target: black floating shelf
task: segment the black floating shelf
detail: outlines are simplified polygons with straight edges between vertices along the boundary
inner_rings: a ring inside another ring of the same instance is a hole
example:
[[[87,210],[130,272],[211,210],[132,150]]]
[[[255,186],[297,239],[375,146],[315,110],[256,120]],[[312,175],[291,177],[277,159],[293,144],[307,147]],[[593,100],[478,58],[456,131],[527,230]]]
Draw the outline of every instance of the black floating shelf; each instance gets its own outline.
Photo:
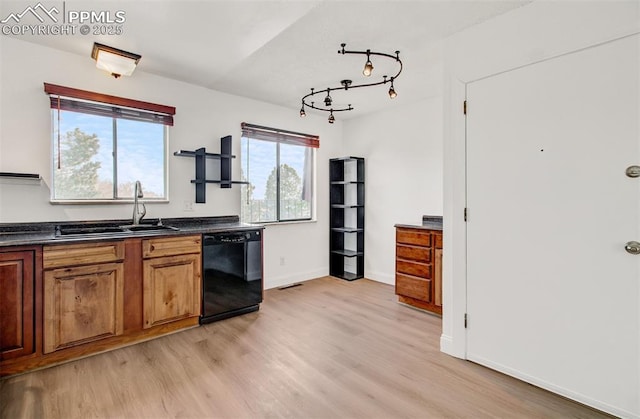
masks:
[[[362,232],[365,230],[362,228],[352,228],[344,227],[341,227],[337,228],[331,228],[332,231],[347,233],[353,233]]]
[[[339,249],[341,250],[332,250],[331,253],[337,254],[348,257],[352,257],[363,256],[365,252],[359,252],[351,250],[343,249]]]
[[[198,184],[202,183],[225,184],[248,184],[251,182],[241,181],[232,181],[212,180],[199,180],[195,179],[190,181],[191,183]]]
[[[332,181],[331,184],[334,185],[338,185],[355,184],[364,184],[364,182],[362,181]]]
[[[231,154],[232,148],[232,138],[230,135],[220,138],[220,153],[208,153],[204,147],[198,149],[194,151],[186,150],[182,150],[174,152],[174,156],[191,157],[195,158],[195,178],[190,182],[195,185],[196,193],[195,203],[206,203],[206,185],[210,183],[219,184],[221,188],[231,188],[233,184],[248,184],[248,182],[240,181],[233,181],[231,178],[232,164],[232,159],[237,157]],[[207,179],[206,172],[206,159],[220,159],[220,171],[218,179]]]
[[[343,279],[350,281],[363,278],[365,276],[354,273],[346,271],[344,271],[341,275],[340,277]]]
[[[359,205],[353,204],[355,205],[343,204],[333,204],[332,203],[331,208],[357,208],[364,207],[364,205]]]
[[[207,158],[211,159],[230,158],[236,158],[236,156],[234,155],[214,153],[209,153],[205,152],[204,155]],[[198,155],[195,151],[183,150],[179,150],[181,151],[173,152],[174,156],[190,157],[194,157]]]
[[[36,180],[40,180],[41,178],[39,174],[26,173],[6,172],[0,172],[0,177],[5,178],[16,178],[23,179]]]

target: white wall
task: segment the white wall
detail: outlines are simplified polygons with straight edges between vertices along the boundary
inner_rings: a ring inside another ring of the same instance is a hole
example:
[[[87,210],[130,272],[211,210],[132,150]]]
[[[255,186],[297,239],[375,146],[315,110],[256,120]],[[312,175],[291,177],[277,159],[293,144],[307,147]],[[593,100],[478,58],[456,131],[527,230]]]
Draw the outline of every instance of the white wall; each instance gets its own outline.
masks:
[[[442,215],[443,198],[442,193],[442,97],[434,97],[411,105],[395,106],[390,102],[388,109],[374,114],[346,121],[344,125],[344,140],[345,154],[365,158],[365,277],[389,284],[395,284],[395,224],[421,224],[423,215]]]
[[[0,185],[0,223],[15,222],[114,219],[131,217],[131,204],[87,205],[53,205],[49,203],[51,179],[51,120],[48,97],[42,89],[45,82],[177,107],[174,126],[169,131],[169,204],[147,204],[148,217],[176,217],[232,215],[239,214],[240,188],[222,189],[214,185],[207,185],[207,204],[194,204],[192,212],[183,212],[183,201],[193,202],[195,198],[194,186],[190,182],[194,174],[194,160],[173,156],[173,152],[182,149],[193,149],[203,146],[215,153],[219,150],[219,137],[231,134],[234,140],[234,153],[239,155],[240,123],[246,122],[320,135],[321,146],[317,153],[317,222],[313,223],[268,227],[265,236],[265,284],[266,288],[328,274],[328,210],[325,204],[328,199],[328,159],[341,154],[341,121],[330,126],[323,115],[300,118],[297,111],[215,91],[147,73],[138,69],[133,76],[116,79],[95,68],[95,62],[88,56],[79,56],[3,36],[0,41],[0,171],[38,173],[44,178],[41,183],[1,180]],[[285,257],[286,274],[279,262],[279,256]],[[234,176],[238,177],[240,167],[235,160]]]

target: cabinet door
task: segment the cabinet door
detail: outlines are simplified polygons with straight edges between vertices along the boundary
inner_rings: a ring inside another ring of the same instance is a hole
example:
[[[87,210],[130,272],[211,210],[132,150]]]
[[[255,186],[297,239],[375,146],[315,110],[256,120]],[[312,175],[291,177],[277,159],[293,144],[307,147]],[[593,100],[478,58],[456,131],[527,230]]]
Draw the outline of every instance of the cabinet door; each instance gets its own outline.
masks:
[[[161,324],[189,317],[200,315],[201,283],[201,260],[199,254],[184,255],[149,259],[143,261],[143,328],[149,328]]]
[[[434,251],[434,280],[433,284],[434,288],[434,302],[436,306],[442,306],[442,249],[437,247]]]
[[[105,263],[89,266],[67,268],[45,271],[44,278],[44,353],[48,353],[61,349],[109,337],[117,336],[123,334],[123,293],[124,287],[122,263]]]
[[[35,352],[34,337],[34,283],[35,279],[34,268],[34,257],[33,252],[26,251],[22,252],[14,252],[0,253],[0,361],[30,354]]]

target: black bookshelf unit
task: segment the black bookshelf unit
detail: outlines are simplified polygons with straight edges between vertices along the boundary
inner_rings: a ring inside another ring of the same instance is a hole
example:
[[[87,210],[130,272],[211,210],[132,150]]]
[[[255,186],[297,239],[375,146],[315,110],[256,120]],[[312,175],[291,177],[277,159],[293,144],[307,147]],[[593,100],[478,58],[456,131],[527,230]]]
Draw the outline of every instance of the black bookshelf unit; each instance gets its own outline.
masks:
[[[191,183],[195,184],[196,192],[195,203],[206,203],[206,184],[211,183],[219,183],[221,188],[231,188],[232,184],[246,184],[249,182],[237,181],[231,180],[232,159],[236,157],[232,154],[232,136],[225,136],[220,139],[220,153],[207,153],[204,147],[198,149],[194,151],[181,150],[178,152],[174,152],[174,156],[195,157],[195,179],[191,180]],[[206,159],[220,159],[220,173],[218,179],[207,179],[206,174]]]
[[[339,158],[330,159],[329,165],[330,175],[330,275],[336,277],[350,281],[364,277],[365,183],[364,158],[351,156]]]

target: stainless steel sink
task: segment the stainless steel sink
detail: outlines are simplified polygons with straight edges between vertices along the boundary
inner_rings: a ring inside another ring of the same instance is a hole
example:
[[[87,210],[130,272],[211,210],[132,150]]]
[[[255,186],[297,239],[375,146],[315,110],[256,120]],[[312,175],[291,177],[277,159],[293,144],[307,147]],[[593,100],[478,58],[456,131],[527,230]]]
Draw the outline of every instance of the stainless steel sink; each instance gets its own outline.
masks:
[[[119,236],[131,234],[135,232],[146,232],[165,231],[169,230],[174,231],[180,230],[176,227],[159,224],[147,224],[125,225],[105,225],[101,224],[97,225],[73,224],[67,225],[60,225],[56,227],[56,237],[95,236]]]
[[[172,230],[176,231],[180,229],[175,227],[163,225],[143,224],[139,224],[137,225],[119,226],[125,230],[134,231],[147,231],[168,230]]]

